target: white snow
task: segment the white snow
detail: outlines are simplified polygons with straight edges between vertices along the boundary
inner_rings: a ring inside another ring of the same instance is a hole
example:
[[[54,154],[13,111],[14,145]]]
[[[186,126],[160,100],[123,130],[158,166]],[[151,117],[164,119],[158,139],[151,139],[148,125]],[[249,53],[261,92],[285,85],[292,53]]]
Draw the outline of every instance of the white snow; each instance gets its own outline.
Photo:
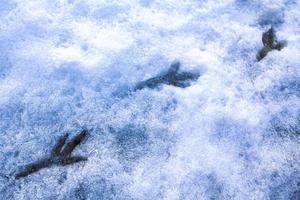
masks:
[[[0,0],[0,199],[183,199],[298,199],[300,194],[300,142],[299,137],[300,125],[300,2],[295,0],[228,0],[222,1],[200,0],[129,0],[120,1],[96,0]],[[74,136],[84,127],[92,130],[87,141],[75,149],[77,153],[89,157],[88,161],[66,166],[43,169],[22,179],[15,180],[14,175],[21,167],[48,155],[59,136],[69,131]],[[173,60],[181,61],[181,71],[200,72],[201,76],[187,88],[180,88],[165,84],[159,89],[146,88],[126,95],[129,89],[139,82],[155,76],[168,69]],[[269,29],[273,24],[278,40],[287,40],[287,46],[280,51],[272,51],[258,63],[255,55],[262,47],[261,34]]]

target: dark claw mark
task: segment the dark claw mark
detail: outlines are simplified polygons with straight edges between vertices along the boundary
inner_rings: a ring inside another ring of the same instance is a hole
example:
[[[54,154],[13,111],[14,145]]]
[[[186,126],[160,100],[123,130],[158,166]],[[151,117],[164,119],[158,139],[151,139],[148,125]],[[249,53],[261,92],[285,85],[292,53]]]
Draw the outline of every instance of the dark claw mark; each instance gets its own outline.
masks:
[[[82,156],[72,156],[74,157],[69,157],[63,160],[62,161],[62,165],[68,165],[83,161],[87,161],[87,158]]]
[[[264,46],[268,46],[272,47],[274,42],[276,39],[275,33],[273,28],[270,28],[267,32],[263,33],[262,40]]]
[[[87,158],[82,156],[70,156],[73,151],[84,139],[87,136],[88,132],[87,130],[83,130],[69,142],[65,145],[67,138],[68,138],[68,134],[66,134],[60,138],[52,149],[50,157],[46,158],[30,164],[24,167],[20,172],[15,175],[16,180],[17,179],[28,176],[29,175],[42,169],[45,168],[51,167],[53,165],[59,165],[64,166],[87,160]]]
[[[186,72],[179,72],[180,64],[180,62],[173,62],[175,63],[171,64],[170,69],[165,73],[160,75],[138,83],[134,89],[134,91],[140,90],[146,88],[148,88],[153,89],[162,84],[172,85],[178,87],[184,88],[190,86],[190,81],[194,81],[198,79],[200,75],[201,74],[196,73]]]
[[[263,33],[262,38],[262,42],[264,46],[259,52],[257,55],[257,60],[259,61],[263,59],[269,52],[273,50],[277,50],[279,51],[285,47],[286,45],[286,41],[278,41],[273,28],[270,28],[267,32]]]
[[[50,160],[52,159],[45,159],[38,161],[34,163],[30,164],[26,166],[25,166],[23,170],[17,174],[16,174],[15,178],[17,179],[28,176],[29,175],[32,173],[36,172],[44,168],[50,167],[54,163]]]
[[[64,156],[69,156],[71,153],[76,147],[78,145],[82,142],[87,135],[87,130],[84,130],[81,132],[70,141],[61,152],[61,156],[66,157]]]
[[[69,134],[68,133],[63,136],[59,138],[59,139],[53,148],[51,154],[53,156],[58,156],[60,154],[61,150],[65,143],[67,139]]]

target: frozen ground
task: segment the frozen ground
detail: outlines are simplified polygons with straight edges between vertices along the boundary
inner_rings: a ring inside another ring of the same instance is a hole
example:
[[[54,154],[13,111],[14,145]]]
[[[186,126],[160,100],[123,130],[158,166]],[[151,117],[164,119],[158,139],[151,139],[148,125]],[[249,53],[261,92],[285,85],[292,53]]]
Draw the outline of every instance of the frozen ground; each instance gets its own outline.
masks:
[[[300,142],[299,138],[300,122],[300,1],[294,0],[164,0],[160,1],[146,0],[0,0],[0,199],[88,199],[181,200],[216,199],[259,200],[264,199],[277,200],[300,199]],[[82,127],[93,129],[88,139],[76,149],[76,154],[87,156],[89,161],[63,167],[58,166],[44,169],[18,180],[14,177],[21,167],[42,158],[50,152],[57,139],[66,132],[70,132],[72,136],[78,133]],[[181,88],[165,84],[158,89],[142,89],[125,96],[127,90],[139,82],[155,76],[168,69],[175,59],[182,63],[182,71],[198,71],[202,75],[189,87]],[[261,35],[272,26],[276,29],[278,38],[286,40],[288,44],[282,51],[272,51],[260,62],[256,62],[256,54],[262,46]]]

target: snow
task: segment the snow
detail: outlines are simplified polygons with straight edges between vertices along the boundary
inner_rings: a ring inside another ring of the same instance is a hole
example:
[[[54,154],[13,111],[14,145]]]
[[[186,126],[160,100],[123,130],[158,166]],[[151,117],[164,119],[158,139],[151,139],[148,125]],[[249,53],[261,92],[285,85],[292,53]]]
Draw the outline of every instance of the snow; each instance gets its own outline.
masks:
[[[0,0],[0,199],[194,199],[298,199],[300,192],[300,142],[299,138],[300,122],[300,2],[295,0],[225,0],[221,1],[203,0],[187,0],[183,1],[169,0],[126,0],[122,1],[94,0]],[[66,166],[55,166],[41,170],[17,181],[15,175],[21,167],[43,158],[48,155],[58,138],[68,131],[73,137],[84,128],[91,129],[88,139],[75,150],[76,155],[88,156],[88,161]],[[132,92],[136,84],[166,72],[173,61],[181,61],[181,71],[200,72],[200,77],[185,88],[165,84],[156,89],[147,88]],[[260,63],[256,59],[256,55],[263,45],[261,41],[262,34],[272,26],[275,28],[278,39],[287,41],[287,46],[280,51],[271,51]]]

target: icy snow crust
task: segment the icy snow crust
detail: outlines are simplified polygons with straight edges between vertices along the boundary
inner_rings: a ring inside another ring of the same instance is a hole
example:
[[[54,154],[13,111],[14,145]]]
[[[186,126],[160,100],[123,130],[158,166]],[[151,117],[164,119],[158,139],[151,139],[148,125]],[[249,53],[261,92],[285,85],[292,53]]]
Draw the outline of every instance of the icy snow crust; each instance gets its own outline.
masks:
[[[152,199],[184,200],[213,199],[297,199],[300,195],[300,143],[299,139],[300,99],[300,0],[238,0],[206,1],[192,0],[178,1],[126,0],[122,1],[104,0],[0,0],[0,199]],[[88,161],[68,166],[46,168],[17,181],[14,177],[21,167],[45,157],[60,136],[67,132],[75,135],[83,128],[93,129],[88,139],[76,149],[75,153],[89,157]],[[128,95],[121,95],[139,82],[155,76],[168,68],[175,59],[182,63],[181,70],[202,72],[200,78],[185,89],[166,85],[156,89],[145,88]],[[289,44],[283,50],[270,52],[261,62],[256,62],[256,54],[262,46],[261,36],[272,24],[275,29],[278,38],[286,40]]]

